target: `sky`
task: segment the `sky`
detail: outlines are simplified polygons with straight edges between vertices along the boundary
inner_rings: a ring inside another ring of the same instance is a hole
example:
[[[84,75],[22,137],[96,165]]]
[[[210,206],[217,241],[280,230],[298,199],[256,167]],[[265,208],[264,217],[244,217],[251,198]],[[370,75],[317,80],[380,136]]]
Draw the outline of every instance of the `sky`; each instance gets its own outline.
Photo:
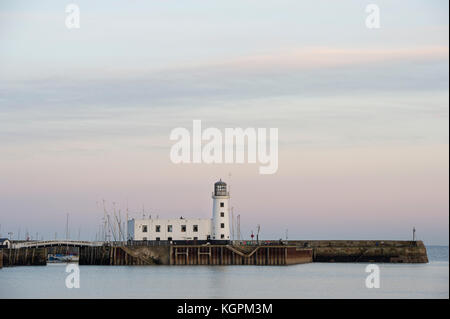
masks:
[[[447,1],[289,1],[285,0],[171,1],[56,1],[17,0],[0,2],[0,235],[42,237],[49,239],[65,237],[66,217],[69,213],[70,238],[94,239],[103,215],[103,199],[110,212],[114,203],[124,217],[128,206],[129,215],[138,218],[144,214],[166,218],[211,216],[213,183],[221,178],[230,185],[234,215],[240,215],[242,236],[247,239],[259,223],[263,239],[327,239],[410,239],[415,226],[418,238],[429,244],[448,245],[449,228],[449,53],[448,49],[449,23]],[[201,120],[204,128],[279,128],[279,165],[276,174],[260,175],[256,164],[173,164],[168,156],[173,143],[169,138],[172,129],[182,126],[192,131],[192,120]],[[371,2],[380,7],[380,29],[370,29],[365,26],[366,6]],[[80,7],[80,29],[67,29],[65,7],[71,2]]]

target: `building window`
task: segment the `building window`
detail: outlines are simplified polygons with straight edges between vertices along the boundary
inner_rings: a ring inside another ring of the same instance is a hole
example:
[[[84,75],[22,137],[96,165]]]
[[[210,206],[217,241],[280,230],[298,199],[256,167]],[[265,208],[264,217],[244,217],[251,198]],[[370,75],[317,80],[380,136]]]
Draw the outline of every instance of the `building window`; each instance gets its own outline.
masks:
[[[194,237],[193,240],[198,240],[198,237]]]
[[[170,232],[172,232],[172,225],[168,225],[167,227],[167,231]]]
[[[224,223],[221,223],[220,227],[221,225],[221,228],[225,228],[225,227]]]
[[[181,232],[186,232],[186,225],[181,225]]]
[[[198,232],[198,225],[193,225],[193,232]]]
[[[221,234],[221,239],[224,239],[224,234]]]
[[[224,202],[221,202],[220,205],[220,207],[224,207]]]
[[[156,241],[160,241],[160,237],[156,237],[155,239]]]
[[[143,237],[143,241],[146,241],[147,239],[147,237]]]
[[[160,232],[161,226],[160,225],[156,225],[155,230],[156,232]]]
[[[168,241],[172,241],[172,237],[168,237]]]
[[[142,232],[146,233],[148,229],[147,230],[147,225],[143,225],[142,228]]]
[[[221,212],[220,215],[222,217],[224,217],[224,212]]]

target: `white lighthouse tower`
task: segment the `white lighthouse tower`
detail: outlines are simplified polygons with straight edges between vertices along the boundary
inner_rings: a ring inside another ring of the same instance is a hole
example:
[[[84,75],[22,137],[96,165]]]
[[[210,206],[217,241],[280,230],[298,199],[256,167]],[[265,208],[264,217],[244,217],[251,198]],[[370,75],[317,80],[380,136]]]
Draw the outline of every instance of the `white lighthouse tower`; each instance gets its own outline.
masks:
[[[228,192],[226,183],[220,180],[214,184],[214,191],[212,195],[213,201],[213,207],[212,230],[212,240],[221,240],[230,241],[229,209],[229,202],[230,196]]]

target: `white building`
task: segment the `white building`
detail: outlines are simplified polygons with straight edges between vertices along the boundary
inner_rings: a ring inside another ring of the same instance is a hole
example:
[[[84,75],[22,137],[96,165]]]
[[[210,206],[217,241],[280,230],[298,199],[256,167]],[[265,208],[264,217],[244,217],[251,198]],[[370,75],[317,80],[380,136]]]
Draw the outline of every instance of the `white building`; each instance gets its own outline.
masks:
[[[145,219],[134,219],[128,220],[128,239],[137,241],[148,240],[160,241],[165,240],[171,241],[174,240],[223,240],[227,241],[231,239],[230,236],[229,213],[228,209],[230,196],[225,183],[220,180],[214,184],[214,191],[212,194],[213,204],[212,215],[212,219],[187,219],[183,218],[175,219],[155,219],[151,218]]]

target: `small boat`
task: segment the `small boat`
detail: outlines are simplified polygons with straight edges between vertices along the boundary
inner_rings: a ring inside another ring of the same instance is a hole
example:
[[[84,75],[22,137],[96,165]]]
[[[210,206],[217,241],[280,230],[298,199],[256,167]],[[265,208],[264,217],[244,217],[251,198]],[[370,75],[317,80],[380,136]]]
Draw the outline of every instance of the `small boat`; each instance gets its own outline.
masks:
[[[73,255],[54,254],[48,254],[48,258],[47,259],[49,263],[61,263],[78,262],[79,258],[79,256]]]

